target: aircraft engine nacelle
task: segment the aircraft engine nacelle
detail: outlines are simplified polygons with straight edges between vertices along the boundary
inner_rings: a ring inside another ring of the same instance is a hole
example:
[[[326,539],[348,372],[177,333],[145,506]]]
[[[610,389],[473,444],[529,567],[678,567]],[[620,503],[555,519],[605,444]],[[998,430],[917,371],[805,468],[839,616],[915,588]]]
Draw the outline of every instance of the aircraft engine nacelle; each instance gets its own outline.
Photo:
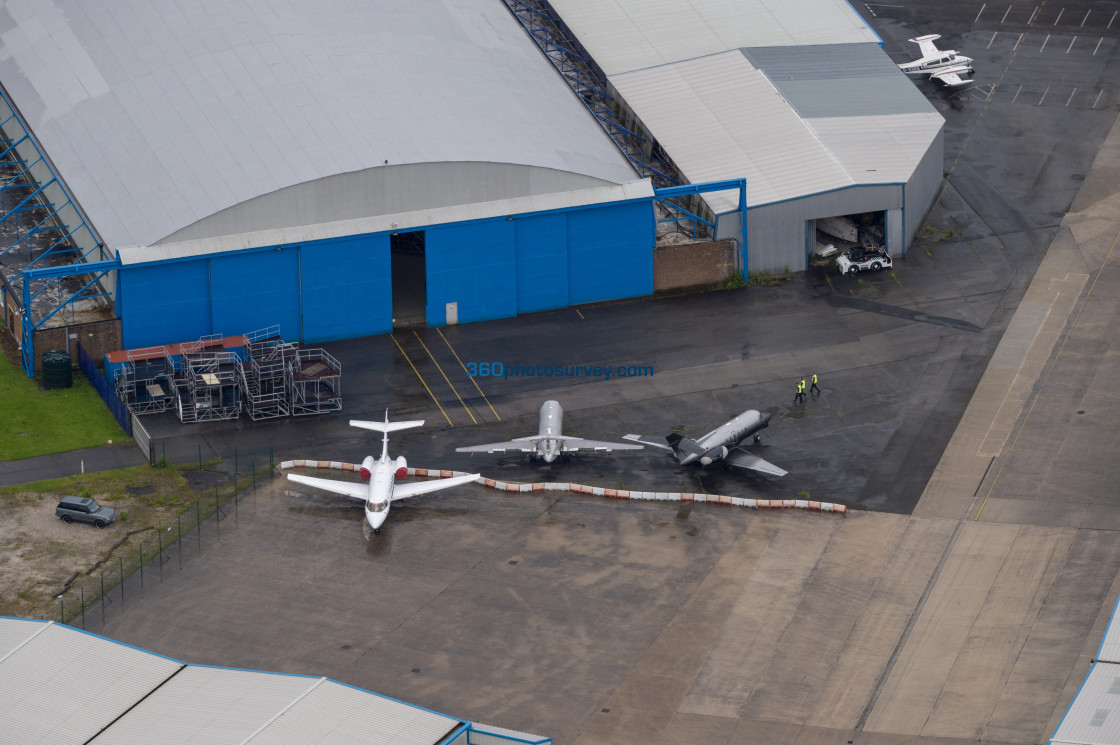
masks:
[[[725,457],[728,453],[728,449],[726,446],[722,446],[717,450],[713,449],[700,458],[700,463],[703,465],[709,465],[717,458],[716,454],[718,453],[718,458],[721,459]]]
[[[373,456],[366,456],[362,462],[359,473],[362,480],[367,481],[370,479],[374,462]]]
[[[396,471],[395,475],[397,479],[404,479],[407,475],[407,464],[404,456],[399,456],[396,460]]]

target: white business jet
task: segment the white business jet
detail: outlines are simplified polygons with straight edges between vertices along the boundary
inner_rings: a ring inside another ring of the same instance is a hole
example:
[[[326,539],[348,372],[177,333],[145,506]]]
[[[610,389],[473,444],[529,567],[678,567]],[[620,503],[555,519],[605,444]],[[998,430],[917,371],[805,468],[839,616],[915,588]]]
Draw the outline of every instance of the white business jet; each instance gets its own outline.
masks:
[[[374,533],[380,533],[380,528],[387,518],[391,502],[476,481],[480,474],[472,474],[423,482],[396,484],[396,480],[407,476],[407,464],[404,456],[400,456],[394,461],[388,455],[388,432],[422,426],[424,420],[389,422],[387,409],[384,423],[370,421],[350,420],[350,426],[383,432],[383,449],[380,458],[376,460],[368,454],[362,462],[359,475],[366,484],[288,474],[288,479],[347,497],[364,503],[366,521]]]
[[[539,426],[537,435],[518,438],[512,441],[456,448],[456,452],[472,453],[476,452],[495,453],[518,452],[526,453],[547,463],[552,463],[561,455],[567,455],[581,450],[605,453],[611,453],[615,450],[641,450],[642,446],[623,443],[616,443],[590,440],[578,437],[563,435],[563,410],[560,404],[552,399],[543,403],[539,412]]]
[[[939,50],[934,42],[941,35],[931,34],[910,39],[910,41],[918,44],[922,56],[916,60],[898,65],[901,71],[909,75],[928,75],[933,80],[949,86],[958,86],[968,84],[971,80],[959,76],[973,73],[973,59],[958,53],[954,50]]]

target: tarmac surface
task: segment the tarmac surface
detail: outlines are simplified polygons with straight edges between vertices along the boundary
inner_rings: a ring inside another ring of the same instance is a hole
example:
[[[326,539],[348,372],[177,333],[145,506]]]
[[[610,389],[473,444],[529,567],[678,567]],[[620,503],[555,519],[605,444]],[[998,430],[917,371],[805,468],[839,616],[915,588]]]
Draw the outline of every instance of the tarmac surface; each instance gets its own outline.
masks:
[[[942,92],[920,83],[946,117],[946,187],[928,220],[931,228],[890,274],[850,279],[811,272],[783,285],[623,303],[327,345],[342,362],[346,411],[326,418],[183,427],[152,419],[153,434],[176,460],[275,446],[277,456],[356,461],[374,448],[367,433],[344,428],[348,418],[427,418],[429,427],[396,434],[390,448],[417,466],[481,470],[487,476],[768,498],[803,493],[852,506],[847,515],[749,510],[705,504],[635,503],[558,493],[504,494],[473,486],[395,504],[382,535],[362,540],[361,509],[277,478],[241,503],[236,528],[182,547],[187,560],[90,630],[192,662],[324,675],[455,716],[550,736],[558,743],[829,744],[1041,743],[1049,738],[1087,671],[1120,591],[1120,497],[1116,493],[1117,303],[1120,296],[1120,127],[1116,127],[1116,39],[1102,3],[1027,11],[948,2],[860,8],[897,61],[910,58],[909,36],[940,31],[946,44],[985,59],[969,92]],[[565,405],[567,433],[612,440],[628,432],[702,434],[747,407],[776,411],[758,454],[791,471],[785,478],[680,469],[655,452],[538,466],[520,459],[454,454],[454,447],[531,434],[546,397]],[[652,366],[653,376],[618,379],[515,377],[472,381],[453,365],[461,363]],[[816,369],[823,395],[792,406],[793,382]]]

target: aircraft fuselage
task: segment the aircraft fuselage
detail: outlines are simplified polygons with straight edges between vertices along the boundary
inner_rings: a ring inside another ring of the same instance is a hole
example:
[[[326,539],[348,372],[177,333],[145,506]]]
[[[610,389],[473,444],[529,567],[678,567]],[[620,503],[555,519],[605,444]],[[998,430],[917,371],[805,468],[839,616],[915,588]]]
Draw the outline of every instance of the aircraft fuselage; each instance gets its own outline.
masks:
[[[730,447],[735,447],[744,440],[768,426],[772,414],[762,414],[754,409],[746,411],[695,441],[702,452],[685,454],[678,452],[678,462],[683,465],[698,462],[702,465],[707,465],[724,457]]]
[[[563,428],[563,410],[560,404],[554,400],[548,400],[540,407],[539,418],[538,436],[546,439],[542,439],[537,442],[538,456],[547,463],[554,462],[561,452],[561,441],[557,439],[549,439],[561,437]]]

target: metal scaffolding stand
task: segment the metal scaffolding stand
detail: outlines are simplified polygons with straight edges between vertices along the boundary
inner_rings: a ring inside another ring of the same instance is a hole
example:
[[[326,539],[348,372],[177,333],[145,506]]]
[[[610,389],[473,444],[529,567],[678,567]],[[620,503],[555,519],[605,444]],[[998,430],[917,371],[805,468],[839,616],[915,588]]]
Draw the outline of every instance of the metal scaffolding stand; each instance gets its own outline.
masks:
[[[170,407],[175,397],[175,363],[167,347],[160,346],[148,348],[129,350],[127,361],[116,371],[114,384],[117,394],[133,414],[139,415],[164,412]]]
[[[296,355],[297,344],[284,342],[279,336],[279,326],[274,326],[263,330],[245,335],[244,347],[246,359],[242,365],[241,383],[244,409],[251,419],[258,420],[288,416],[291,412],[287,379],[287,361]]]
[[[288,372],[291,408],[291,413],[295,416],[326,413],[342,410],[340,379],[341,367],[337,360],[320,348],[292,350],[288,357]]]
[[[221,337],[204,337],[198,341],[181,345],[182,363],[180,372],[176,377],[176,390],[177,412],[181,422],[188,422],[235,419],[241,412],[240,381],[243,376],[240,360],[235,353],[226,350],[221,346]]]

